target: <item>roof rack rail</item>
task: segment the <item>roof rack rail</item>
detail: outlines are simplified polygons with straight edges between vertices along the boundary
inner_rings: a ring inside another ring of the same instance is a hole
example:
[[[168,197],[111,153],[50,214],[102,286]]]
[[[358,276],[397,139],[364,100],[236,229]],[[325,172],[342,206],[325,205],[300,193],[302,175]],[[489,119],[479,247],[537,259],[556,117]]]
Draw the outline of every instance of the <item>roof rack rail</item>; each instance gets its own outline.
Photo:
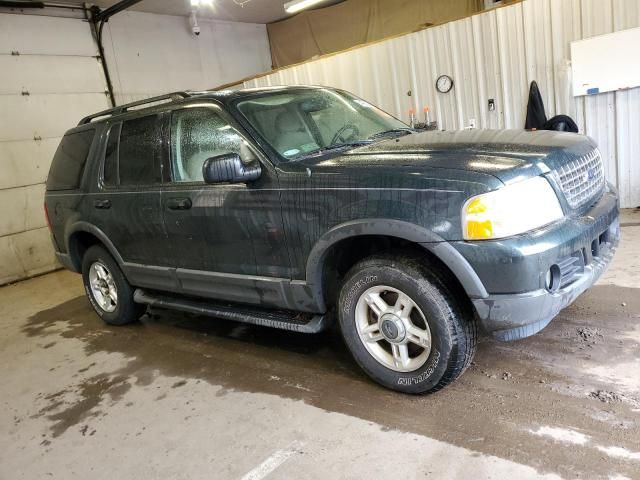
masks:
[[[189,93],[184,91],[180,91],[141,100],[118,106],[89,115],[81,119],[78,125],[83,125],[88,123],[97,118],[114,116],[125,112],[134,107],[160,102],[164,100],[169,100],[169,103],[181,100],[193,96]]]

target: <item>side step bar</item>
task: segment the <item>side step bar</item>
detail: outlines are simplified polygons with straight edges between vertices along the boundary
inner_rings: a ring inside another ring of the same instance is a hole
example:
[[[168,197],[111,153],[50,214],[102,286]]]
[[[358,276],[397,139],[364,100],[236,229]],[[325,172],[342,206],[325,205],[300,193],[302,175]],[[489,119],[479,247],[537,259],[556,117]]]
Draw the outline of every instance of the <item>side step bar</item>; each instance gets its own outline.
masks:
[[[203,315],[257,325],[303,333],[318,333],[326,329],[328,325],[327,316],[281,310],[269,310],[256,307],[226,304],[188,299],[184,299],[148,292],[137,288],[134,293],[134,301],[154,307],[164,308]]]

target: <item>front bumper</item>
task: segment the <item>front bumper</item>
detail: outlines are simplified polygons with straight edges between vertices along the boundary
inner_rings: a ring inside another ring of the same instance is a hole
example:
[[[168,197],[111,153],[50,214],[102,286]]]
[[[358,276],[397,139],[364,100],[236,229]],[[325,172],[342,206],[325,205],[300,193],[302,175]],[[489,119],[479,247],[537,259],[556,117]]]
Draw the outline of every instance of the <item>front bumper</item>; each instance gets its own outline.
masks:
[[[523,238],[499,242],[499,245],[484,244],[481,250],[490,249],[483,253],[476,248],[470,262],[474,267],[474,259],[481,264],[479,270],[483,271],[483,262],[492,259],[494,263],[492,270],[484,269],[484,274],[491,273],[500,276],[501,280],[507,279],[512,288],[536,285],[535,289],[495,293],[491,289],[488,297],[471,299],[484,330],[499,340],[510,341],[533,335],[542,329],[564,308],[569,305],[581,294],[595,283],[608,266],[615,253],[620,237],[617,195],[612,191],[606,193],[592,209],[581,216],[567,219],[559,225]],[[554,292],[544,287],[546,274],[552,265],[570,265],[564,283]],[[513,256],[509,258],[503,257],[510,252]],[[500,282],[491,276],[494,283]]]

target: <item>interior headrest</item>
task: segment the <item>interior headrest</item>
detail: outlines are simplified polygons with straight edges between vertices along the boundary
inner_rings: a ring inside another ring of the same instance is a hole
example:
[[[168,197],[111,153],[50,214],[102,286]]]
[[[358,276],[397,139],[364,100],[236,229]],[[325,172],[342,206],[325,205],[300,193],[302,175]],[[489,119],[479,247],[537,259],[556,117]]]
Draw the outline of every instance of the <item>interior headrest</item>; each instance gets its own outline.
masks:
[[[289,111],[283,111],[277,115],[275,123],[276,129],[281,133],[286,133],[302,131],[303,129],[299,119],[293,112]]]

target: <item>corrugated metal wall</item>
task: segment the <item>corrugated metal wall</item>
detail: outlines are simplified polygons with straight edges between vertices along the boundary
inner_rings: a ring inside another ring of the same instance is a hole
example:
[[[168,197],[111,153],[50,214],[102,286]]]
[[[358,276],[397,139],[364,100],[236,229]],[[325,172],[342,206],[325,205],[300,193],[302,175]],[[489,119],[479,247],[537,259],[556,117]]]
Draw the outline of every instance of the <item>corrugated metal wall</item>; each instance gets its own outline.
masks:
[[[571,92],[570,41],[640,26],[640,0],[526,0],[520,3],[488,11],[472,17],[295,66],[244,82],[245,87],[298,84],[317,84],[339,87],[353,92],[406,120],[409,109],[414,107],[419,113],[428,104],[442,128],[461,129],[473,118],[479,128],[523,128],[530,80],[536,80],[540,87],[549,117],[561,113],[575,117],[581,131],[597,139],[605,160],[607,177],[620,188],[622,207],[640,206],[640,89],[574,99]],[[435,89],[435,80],[442,73],[454,77],[455,87],[449,94],[438,94]],[[488,111],[488,101],[495,98],[496,111]]]

